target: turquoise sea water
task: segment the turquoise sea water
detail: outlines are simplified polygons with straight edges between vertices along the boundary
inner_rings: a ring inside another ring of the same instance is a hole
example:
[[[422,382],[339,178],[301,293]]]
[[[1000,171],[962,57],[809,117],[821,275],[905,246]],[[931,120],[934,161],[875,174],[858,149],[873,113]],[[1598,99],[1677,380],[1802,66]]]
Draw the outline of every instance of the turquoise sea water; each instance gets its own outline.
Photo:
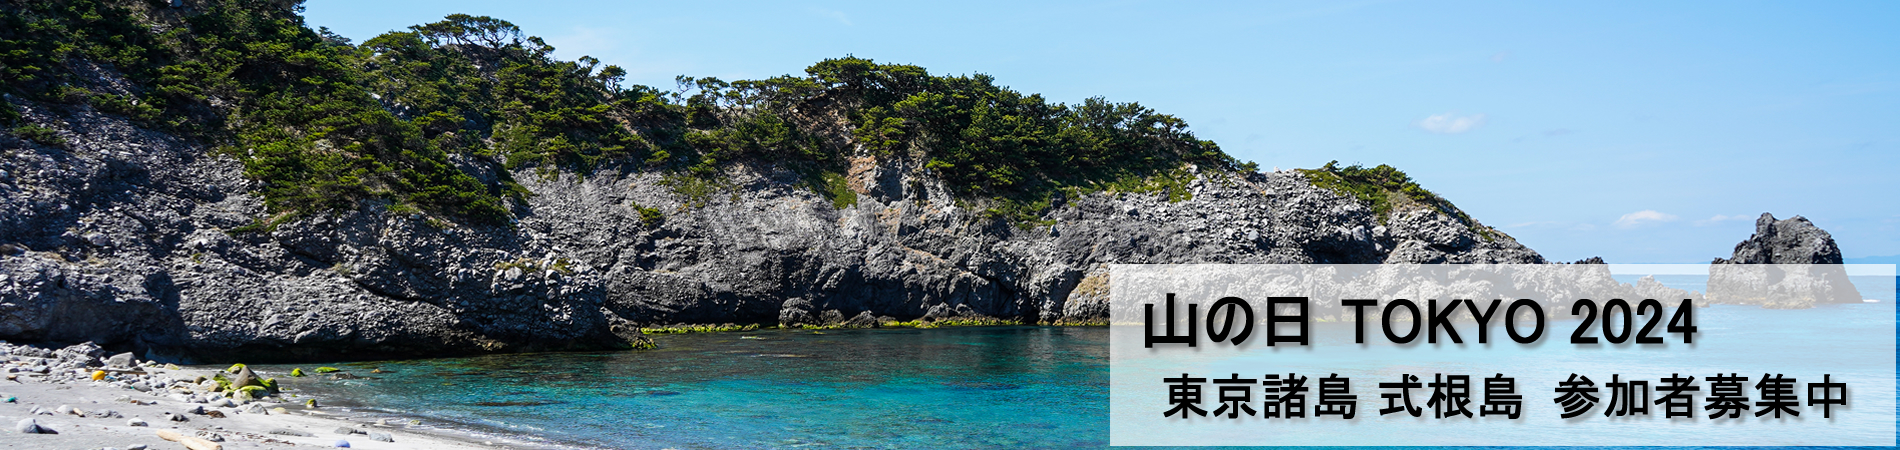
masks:
[[[569,446],[617,448],[1094,448],[1108,445],[1108,329],[1099,327],[978,327],[970,328],[823,331],[785,330],[657,336],[658,350],[623,352],[530,354],[365,363],[331,364],[375,380],[294,379],[290,384],[361,414],[397,414],[486,433],[540,436]],[[1771,320],[1797,328],[1874,329],[1893,324],[1893,295],[1887,292],[1882,303],[1783,311],[1733,306],[1712,306],[1702,317],[1703,326]],[[1537,351],[1549,358],[1590,357],[1588,352],[1556,344]],[[1359,387],[1363,411],[1376,408],[1377,391]],[[1521,388],[1527,401],[1548,402],[1544,389]],[[266,370],[287,371],[290,366],[264,366]],[[373,367],[390,373],[370,374]]]
[[[617,448],[1089,448],[1107,445],[1107,329],[1076,327],[973,327],[920,330],[784,330],[656,336],[660,349],[634,352],[532,354],[336,365],[341,368],[381,379],[339,381],[300,379],[293,383],[339,405],[448,421],[497,432],[538,435],[571,444]],[[370,367],[393,373],[368,374]]]

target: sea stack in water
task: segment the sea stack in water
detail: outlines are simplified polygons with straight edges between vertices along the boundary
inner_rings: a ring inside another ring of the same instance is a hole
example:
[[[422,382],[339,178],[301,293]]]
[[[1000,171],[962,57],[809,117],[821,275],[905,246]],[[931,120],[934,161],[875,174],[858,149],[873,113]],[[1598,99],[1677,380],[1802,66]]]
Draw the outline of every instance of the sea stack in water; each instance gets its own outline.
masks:
[[[1842,264],[1843,260],[1841,253],[1831,235],[1799,215],[1785,220],[1777,220],[1771,213],[1763,213],[1757,220],[1755,233],[1735,246],[1730,259],[1716,258],[1714,264]]]
[[[1765,213],[1757,220],[1755,234],[1737,244],[1730,258],[1716,258],[1711,262],[1708,300],[1712,303],[1755,304],[1774,309],[1802,309],[1828,303],[1855,303],[1860,301],[1860,296],[1848,278],[1843,267],[1841,253],[1831,236],[1803,217],[1798,216],[1779,221],[1771,214]]]

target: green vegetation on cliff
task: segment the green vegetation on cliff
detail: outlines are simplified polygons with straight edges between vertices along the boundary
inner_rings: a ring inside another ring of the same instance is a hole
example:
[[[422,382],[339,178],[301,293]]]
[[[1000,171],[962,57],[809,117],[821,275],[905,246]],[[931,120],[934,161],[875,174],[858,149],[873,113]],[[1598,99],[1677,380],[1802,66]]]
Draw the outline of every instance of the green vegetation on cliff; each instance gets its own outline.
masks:
[[[373,75],[365,70],[360,50],[306,28],[293,5],[259,1],[213,1],[188,9],[169,8],[168,2],[109,2],[78,0],[66,2],[8,2],[0,12],[0,82],[6,93],[64,109],[91,102],[102,111],[122,114],[150,125],[200,137],[244,162],[245,174],[262,182],[264,199],[274,211],[293,214],[355,207],[359,200],[377,198],[413,204],[448,214],[494,220],[504,215],[498,186],[487,186],[456,167],[443,147],[424,132],[421,122],[401,118],[381,106],[365,87]],[[125,88],[85,72],[113,73],[127,81]],[[18,109],[9,102],[0,114],[17,121]]]
[[[1458,221],[1487,240],[1494,239],[1495,230],[1480,225],[1447,200],[1419,185],[1404,172],[1385,164],[1370,168],[1356,164],[1340,168],[1336,159],[1317,169],[1297,169],[1316,186],[1330,190],[1341,195],[1353,197],[1369,205],[1377,221],[1383,225],[1395,209],[1409,206],[1433,209]]]
[[[1063,190],[1098,190],[1170,184],[1183,164],[1230,169],[1242,167],[1211,142],[1195,138],[1183,120],[1134,104],[1092,98],[1075,105],[1056,103],[998,85],[989,75],[935,76],[920,67],[846,57],[818,62],[801,75],[737,81],[681,77],[676,91],[622,83],[627,71],[585,56],[574,62],[555,59],[552,47],[500,19],[459,15],[356,43],[304,24],[296,1],[204,0],[179,9],[157,0],[36,2],[0,0],[0,110],[0,121],[17,135],[52,146],[58,137],[21,122],[18,100],[70,110],[85,106],[206,141],[243,162],[246,175],[262,182],[262,194],[278,220],[303,214],[356,208],[366,200],[411,210],[496,222],[506,221],[508,199],[525,193],[502,169],[535,168],[544,175],[569,170],[584,175],[607,164],[709,180],[674,185],[719,187],[723,165],[747,162],[778,164],[804,174],[810,188],[842,208],[857,203],[843,178],[853,157],[910,160],[965,199],[990,199],[993,213],[1032,219]],[[1186,191],[1163,188],[1172,198]]]

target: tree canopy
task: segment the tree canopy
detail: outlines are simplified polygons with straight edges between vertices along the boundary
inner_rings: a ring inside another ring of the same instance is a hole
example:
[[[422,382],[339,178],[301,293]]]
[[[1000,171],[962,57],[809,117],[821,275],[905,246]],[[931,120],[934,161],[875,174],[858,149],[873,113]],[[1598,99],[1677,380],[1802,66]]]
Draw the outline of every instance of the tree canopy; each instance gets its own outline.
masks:
[[[1092,188],[1165,174],[1185,164],[1232,169],[1241,167],[1211,142],[1194,137],[1183,120],[1134,103],[1115,103],[1097,97],[1067,105],[1000,86],[988,75],[933,76],[925,68],[849,56],[821,61],[798,75],[735,81],[682,76],[674,91],[623,83],[628,71],[586,56],[570,62],[552,57],[554,48],[503,19],[458,14],[356,43],[303,23],[298,7],[260,0],[209,0],[187,12],[164,8],[165,2],[78,0],[63,2],[0,2],[0,92],[47,104],[87,105],[210,141],[244,163],[246,174],[263,182],[266,204],[281,217],[357,207],[364,199],[482,220],[504,220],[509,196],[524,192],[509,179],[481,182],[462,167],[487,160],[508,169],[592,171],[606,163],[704,178],[718,177],[725,165],[750,161],[780,162],[812,176],[815,191],[832,192],[848,157],[910,158],[966,198],[988,198],[1031,215],[1061,189]],[[72,69],[85,62],[110,64],[135,87],[127,96],[109,93]],[[16,121],[15,106],[0,103],[0,121]]]

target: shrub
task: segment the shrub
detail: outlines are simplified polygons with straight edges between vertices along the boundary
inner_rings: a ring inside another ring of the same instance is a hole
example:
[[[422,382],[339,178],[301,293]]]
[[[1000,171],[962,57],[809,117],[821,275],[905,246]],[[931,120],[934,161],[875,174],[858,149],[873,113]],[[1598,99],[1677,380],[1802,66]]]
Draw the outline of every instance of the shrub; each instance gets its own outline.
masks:
[[[1382,224],[1386,223],[1391,213],[1400,202],[1413,204],[1432,209],[1451,217],[1475,231],[1484,239],[1492,240],[1491,230],[1480,226],[1466,214],[1446,200],[1420,186],[1405,173],[1388,165],[1366,168],[1358,164],[1344,167],[1338,166],[1338,161],[1332,161],[1317,169],[1299,169],[1315,186],[1327,189],[1339,194],[1355,198],[1369,205],[1377,221]]]
[[[636,211],[640,218],[643,225],[651,227],[660,225],[664,220],[664,214],[657,209],[643,206],[633,202],[630,206]]]
[[[819,179],[822,189],[818,191],[825,197],[830,200],[835,209],[845,209],[858,204],[858,195],[855,191],[851,190],[847,179],[841,174],[829,172],[822,173]]]
[[[65,148],[68,143],[53,130],[49,128],[35,124],[28,124],[13,128],[12,133],[18,137],[50,147],[61,148]]]

